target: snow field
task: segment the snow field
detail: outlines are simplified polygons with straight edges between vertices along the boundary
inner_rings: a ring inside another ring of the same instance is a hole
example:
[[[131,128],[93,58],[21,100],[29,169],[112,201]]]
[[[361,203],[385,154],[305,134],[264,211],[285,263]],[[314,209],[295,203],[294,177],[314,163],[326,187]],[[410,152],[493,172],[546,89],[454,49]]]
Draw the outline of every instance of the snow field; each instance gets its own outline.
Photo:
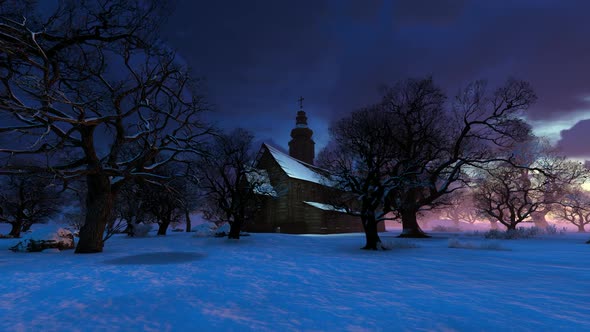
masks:
[[[590,245],[584,244],[588,236],[583,234],[568,234],[521,240],[494,240],[503,250],[449,248],[449,235],[435,232],[433,239],[418,239],[384,252],[359,250],[364,240],[363,234],[317,235],[256,234],[234,241],[217,238],[199,238],[187,233],[172,233],[164,237],[129,238],[117,235],[107,241],[103,254],[76,255],[72,252],[12,253],[6,249],[18,240],[0,240],[0,268],[2,272],[0,287],[0,331],[129,331],[133,330],[160,331],[296,331],[432,331],[580,331],[590,329],[590,268],[588,261]],[[452,235],[459,241],[485,245],[488,240],[471,236]],[[395,233],[383,233],[384,242],[396,243]]]

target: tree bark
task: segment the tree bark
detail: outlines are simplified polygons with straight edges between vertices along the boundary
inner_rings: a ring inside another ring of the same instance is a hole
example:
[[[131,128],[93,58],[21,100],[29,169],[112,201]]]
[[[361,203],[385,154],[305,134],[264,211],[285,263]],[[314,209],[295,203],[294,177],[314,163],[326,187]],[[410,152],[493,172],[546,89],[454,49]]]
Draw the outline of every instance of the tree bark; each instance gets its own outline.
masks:
[[[167,232],[167,230],[170,224],[170,220],[166,220],[159,223],[159,225],[157,235],[160,236],[165,236]]]
[[[546,214],[549,212],[542,211],[540,212],[535,212],[531,213],[531,217],[533,222],[537,227],[541,228],[546,229],[549,225],[546,219]]]
[[[103,251],[103,236],[107,223],[111,220],[111,216],[113,211],[113,198],[109,176],[97,174],[87,175],[87,198],[86,203],[87,211],[84,224],[81,228],[79,233],[80,235],[77,247],[74,253],[98,253]]]
[[[28,232],[32,226],[32,223],[30,222],[24,222],[22,226],[22,232]]]
[[[585,233],[586,231],[584,225],[585,224],[582,224],[578,225],[578,232],[581,233]]]
[[[517,223],[510,223],[504,226],[508,227],[507,228],[507,230],[516,230]]]
[[[419,225],[417,221],[417,211],[413,210],[407,210],[401,211],[402,225],[402,233],[397,237],[404,238],[430,238],[430,236],[423,232]]]
[[[21,231],[22,227],[22,221],[16,220],[17,221],[10,222],[11,226],[11,229],[9,234],[8,235],[16,238],[20,238]]]
[[[243,222],[240,220],[234,220],[230,225],[230,230],[228,235],[228,239],[238,239],[240,238],[240,234]]]
[[[159,224],[157,235],[160,236],[165,236],[167,232],[167,230],[171,222],[172,218],[172,210],[168,210],[165,215],[164,218],[166,220],[162,220]]]
[[[191,227],[192,227],[191,223],[190,214],[188,210],[185,210],[185,218],[186,228],[186,232],[191,232]]]
[[[383,249],[382,243],[378,234],[377,227],[377,223],[374,216],[374,213],[363,214],[362,220],[363,228],[365,232],[366,240],[366,245],[360,249],[369,250],[374,250]]]
[[[491,230],[498,230],[498,221],[496,220],[490,220],[490,226]]]

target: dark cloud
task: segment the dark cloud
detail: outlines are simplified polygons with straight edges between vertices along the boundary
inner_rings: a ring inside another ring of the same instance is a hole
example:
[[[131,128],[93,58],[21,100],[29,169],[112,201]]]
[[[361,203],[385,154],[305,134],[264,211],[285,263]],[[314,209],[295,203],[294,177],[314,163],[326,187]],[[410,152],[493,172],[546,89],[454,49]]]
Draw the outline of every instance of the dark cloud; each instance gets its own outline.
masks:
[[[210,101],[216,105],[215,120],[227,127],[243,126],[254,130],[260,138],[272,137],[286,147],[297,107],[297,98],[303,94],[310,124],[322,146],[327,138],[326,130],[331,120],[378,99],[378,87],[383,84],[392,84],[401,79],[430,75],[452,95],[463,85],[475,79],[488,79],[492,87],[511,77],[530,80],[540,99],[527,116],[534,121],[553,121],[590,107],[584,98],[590,95],[588,75],[590,71],[590,21],[587,16],[590,11],[590,1],[470,1],[466,0],[342,1],[319,0],[283,1],[266,0],[250,1],[204,1],[178,0],[173,16],[168,20],[164,34],[198,76],[206,77]]]
[[[557,143],[558,148],[565,156],[583,159],[590,159],[590,119],[586,120],[583,120],[575,124],[572,128],[561,131],[561,138]]]
[[[395,1],[393,5],[393,18],[395,22],[401,25],[410,24],[423,25],[421,24],[434,25],[445,25],[450,24],[456,20],[463,12],[467,4],[467,0],[449,0],[445,1],[429,0],[404,0],[402,1]]]

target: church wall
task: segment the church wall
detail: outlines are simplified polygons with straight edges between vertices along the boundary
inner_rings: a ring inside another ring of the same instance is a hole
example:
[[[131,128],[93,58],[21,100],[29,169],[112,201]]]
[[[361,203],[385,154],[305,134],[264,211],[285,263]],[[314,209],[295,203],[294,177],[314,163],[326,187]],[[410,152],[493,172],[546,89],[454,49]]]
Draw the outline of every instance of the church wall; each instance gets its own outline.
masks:
[[[337,190],[315,183],[288,177],[269,152],[265,151],[258,159],[257,167],[267,171],[270,180],[277,193],[277,197],[265,197],[257,214],[248,223],[244,230],[254,232],[276,232],[280,226],[280,232],[297,234],[306,233],[326,234],[330,233],[363,232],[360,218],[332,211],[327,211],[302,203],[306,201],[328,203],[334,196],[340,194]],[[381,223],[380,231],[384,231],[383,223]]]

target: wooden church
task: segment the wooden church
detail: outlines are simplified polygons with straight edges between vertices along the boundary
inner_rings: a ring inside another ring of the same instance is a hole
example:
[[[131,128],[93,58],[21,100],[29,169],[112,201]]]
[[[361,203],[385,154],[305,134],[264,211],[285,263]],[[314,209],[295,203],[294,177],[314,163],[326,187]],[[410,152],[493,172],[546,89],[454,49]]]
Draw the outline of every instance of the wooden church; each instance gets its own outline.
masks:
[[[314,166],[315,144],[312,138],[313,132],[307,125],[307,117],[300,104],[300,109],[297,113],[296,120],[296,126],[291,132],[291,140],[289,144],[289,155],[268,144],[263,144],[256,159],[255,168],[265,171],[276,195],[264,197],[256,213],[247,224],[247,230],[253,232],[277,232],[299,234],[307,233],[318,234],[357,232],[363,232],[360,218],[346,214],[343,210],[339,210],[328,204],[335,195],[341,195],[342,192],[329,186],[329,173],[321,168]],[[383,223],[380,223],[380,231],[385,231]]]

